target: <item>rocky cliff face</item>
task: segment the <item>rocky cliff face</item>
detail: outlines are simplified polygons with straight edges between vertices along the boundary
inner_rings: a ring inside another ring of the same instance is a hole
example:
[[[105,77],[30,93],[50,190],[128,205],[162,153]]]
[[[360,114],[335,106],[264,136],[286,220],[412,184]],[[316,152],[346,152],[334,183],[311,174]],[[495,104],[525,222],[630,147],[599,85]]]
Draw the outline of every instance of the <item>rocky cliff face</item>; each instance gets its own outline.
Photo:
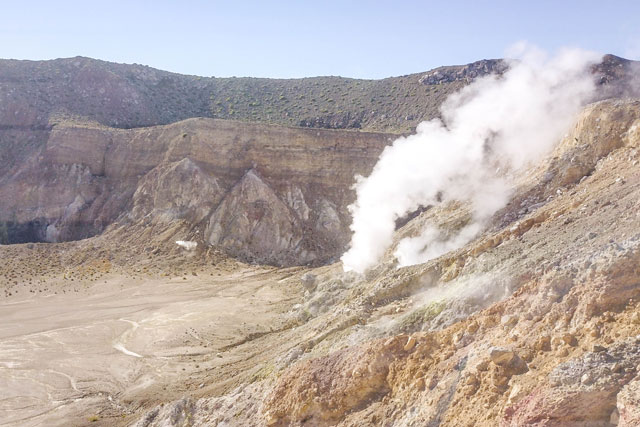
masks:
[[[100,232],[117,220],[120,225],[135,223],[150,225],[180,220],[195,239],[224,248],[228,253],[246,260],[279,265],[326,261],[340,254],[348,240],[349,218],[346,207],[354,198],[350,189],[356,173],[368,174],[383,147],[393,139],[393,135],[291,128],[207,119],[193,119],[166,126],[123,130],[94,125],[63,122],[55,124],[43,136],[47,139],[23,148],[20,161],[0,178],[0,199],[12,201],[0,206],[0,221],[7,225],[7,242],[44,241],[54,242],[84,238]]]

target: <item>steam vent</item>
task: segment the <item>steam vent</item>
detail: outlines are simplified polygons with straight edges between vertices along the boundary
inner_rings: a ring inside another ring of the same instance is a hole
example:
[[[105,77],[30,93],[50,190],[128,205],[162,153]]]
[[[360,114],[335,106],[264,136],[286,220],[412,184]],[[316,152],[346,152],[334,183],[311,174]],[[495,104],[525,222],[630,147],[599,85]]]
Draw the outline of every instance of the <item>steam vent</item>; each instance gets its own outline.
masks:
[[[519,44],[514,55],[384,79],[203,77],[81,57],[43,61],[0,59],[0,426],[202,427],[433,426],[640,427],[640,62],[574,48],[548,53]],[[366,69],[370,43],[392,65],[404,46],[389,47],[352,21],[351,37],[335,43],[343,24],[332,19],[324,23],[325,50],[305,43],[317,27],[288,20],[302,6],[266,4],[242,12],[264,16],[229,29],[222,3],[214,13],[205,4],[162,18],[165,3],[135,23],[117,20],[107,29],[96,21],[70,21],[57,10],[31,11],[45,23],[62,19],[77,44],[104,31],[125,54],[130,43],[151,56],[160,37],[165,59],[184,50],[193,61],[214,58],[222,71],[249,58],[259,74],[280,55],[264,25],[280,24],[279,31],[298,31],[299,42],[285,52],[301,67],[328,49],[338,59],[346,45]],[[92,12],[107,20],[141,7],[136,3]],[[437,14],[437,5],[402,11],[409,32],[414,14]],[[197,51],[199,31],[229,32]],[[435,55],[434,39],[418,37],[423,50],[412,48],[412,55]],[[242,45],[227,62],[230,33]],[[376,21],[392,27],[397,11]],[[376,8],[369,5],[358,12],[368,17]],[[140,25],[146,36],[128,37]],[[60,6],[72,17],[80,12]],[[349,17],[351,5],[340,6]]]

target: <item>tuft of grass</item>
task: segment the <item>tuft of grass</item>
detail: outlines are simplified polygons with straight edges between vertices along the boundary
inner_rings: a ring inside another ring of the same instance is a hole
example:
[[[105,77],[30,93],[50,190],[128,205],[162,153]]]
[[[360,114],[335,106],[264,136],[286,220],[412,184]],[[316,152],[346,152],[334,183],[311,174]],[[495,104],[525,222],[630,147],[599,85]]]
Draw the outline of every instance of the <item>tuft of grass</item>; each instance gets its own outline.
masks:
[[[272,362],[268,362],[263,365],[252,377],[250,381],[251,383],[261,381],[267,378],[272,375],[275,371],[276,365]]]
[[[407,314],[400,322],[398,328],[400,332],[407,333],[415,332],[421,330],[424,324],[432,320],[442,312],[446,306],[445,301],[434,301]]]

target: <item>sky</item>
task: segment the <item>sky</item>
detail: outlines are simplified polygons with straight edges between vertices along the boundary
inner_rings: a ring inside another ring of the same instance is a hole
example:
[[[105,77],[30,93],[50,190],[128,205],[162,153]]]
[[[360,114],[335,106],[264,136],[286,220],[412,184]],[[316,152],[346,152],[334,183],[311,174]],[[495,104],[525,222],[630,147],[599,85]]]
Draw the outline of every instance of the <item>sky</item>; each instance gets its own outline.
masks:
[[[246,1],[162,0],[58,1],[1,0],[0,31],[0,58],[37,60],[81,56],[123,63],[137,63],[179,73],[218,77],[241,76],[284,78],[332,75],[360,78],[380,78],[424,71],[443,65],[465,64],[479,59],[503,57],[511,44],[524,41],[552,52],[562,47],[579,47],[603,53],[611,53],[631,59],[640,59],[640,0],[598,0],[458,1],[454,0],[420,1],[333,1]]]

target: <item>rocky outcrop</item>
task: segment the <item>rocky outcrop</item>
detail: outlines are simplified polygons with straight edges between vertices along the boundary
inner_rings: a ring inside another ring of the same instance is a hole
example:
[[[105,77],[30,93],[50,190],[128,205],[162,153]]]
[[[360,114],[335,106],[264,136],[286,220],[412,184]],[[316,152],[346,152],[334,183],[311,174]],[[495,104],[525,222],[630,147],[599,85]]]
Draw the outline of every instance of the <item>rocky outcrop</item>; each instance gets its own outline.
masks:
[[[607,99],[615,97],[640,97],[640,79],[638,75],[640,67],[637,61],[632,61],[608,54],[603,56],[602,60],[592,67],[592,72],[595,76],[597,82],[601,87],[600,99]],[[439,85],[448,83],[459,82],[469,83],[478,78],[489,75],[500,75],[507,71],[509,66],[508,62],[502,59],[479,60],[472,63],[460,66],[446,66],[437,68],[424,74],[419,78],[418,83],[425,85]]]
[[[612,55],[608,54],[603,57],[601,62],[593,66],[592,70],[597,79],[598,84],[600,85],[603,98],[627,97],[640,97],[640,64],[636,61],[632,61]]]
[[[630,139],[637,138],[638,127],[636,123],[640,124],[640,101],[604,101],[595,103],[588,106],[581,115],[570,135],[558,147],[552,155],[552,161],[543,177],[544,181],[556,187],[566,187],[591,174],[599,160],[614,150],[628,143]]]
[[[617,397],[617,413],[618,421],[618,425],[628,427],[640,425],[640,377],[637,378],[623,387]]]
[[[426,85],[435,85],[460,81],[468,83],[479,77],[491,74],[502,74],[508,69],[508,65],[504,60],[498,59],[483,60],[462,66],[456,67],[449,66],[437,68],[423,75],[419,80],[420,83]]]
[[[186,158],[177,162],[160,164],[145,175],[140,181],[132,199],[133,206],[131,210],[131,216],[136,220],[147,219],[151,221],[168,222],[179,220],[185,220],[193,224],[198,224],[210,215],[213,210],[221,201],[224,191],[215,178],[207,174],[190,159]]]
[[[620,343],[610,348],[596,347],[597,352],[588,353],[581,358],[560,364],[548,376],[549,385],[537,389],[513,407],[507,409],[504,426],[536,425],[559,426],[575,424],[608,425],[612,418],[618,418],[617,397],[623,387],[638,375],[637,368],[640,361],[640,336]],[[632,411],[626,411],[626,397],[633,387],[632,384],[621,398],[622,412],[627,419],[633,418]]]
[[[266,403],[267,424],[273,426],[296,425],[301,422],[311,425],[331,425],[344,418],[345,414],[364,405],[369,401],[379,399],[391,390],[387,380],[390,366],[397,356],[405,352],[404,347],[408,338],[399,337],[385,342],[375,342],[362,346],[341,351],[324,358],[315,359],[298,364],[281,378]]]
[[[231,190],[210,217],[205,234],[206,241],[212,245],[221,247],[230,255],[262,264],[279,260],[281,264],[291,263],[293,259],[303,263],[313,260],[314,255],[299,248],[304,234],[299,222],[287,206],[259,176],[252,168]]]

